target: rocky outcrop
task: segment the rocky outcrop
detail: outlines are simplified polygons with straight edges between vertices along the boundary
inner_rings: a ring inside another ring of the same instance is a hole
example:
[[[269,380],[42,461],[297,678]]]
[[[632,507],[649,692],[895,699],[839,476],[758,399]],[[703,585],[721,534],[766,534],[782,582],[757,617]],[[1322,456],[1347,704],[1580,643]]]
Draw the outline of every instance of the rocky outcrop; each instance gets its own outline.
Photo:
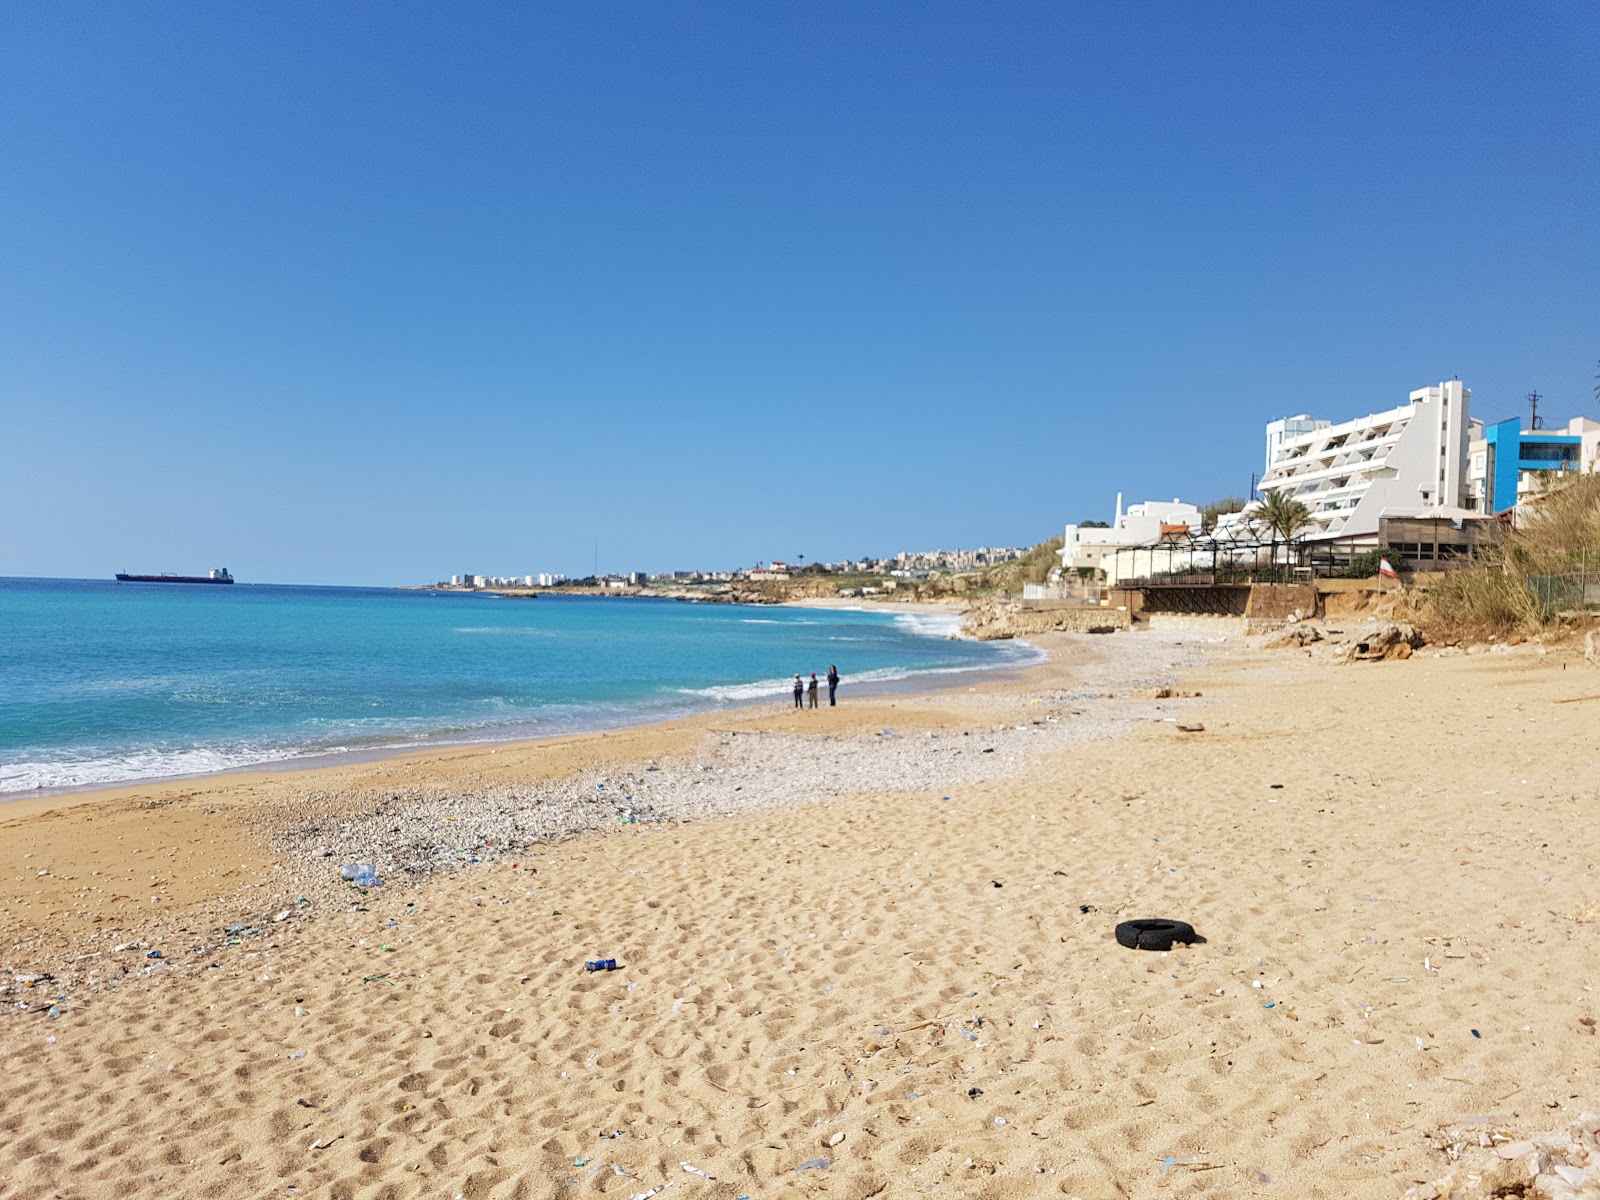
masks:
[[[1308,652],[1338,662],[1377,661],[1409,658],[1414,650],[1425,644],[1424,636],[1412,625],[1400,622],[1370,621],[1344,626],[1315,625],[1303,622],[1291,625],[1271,635],[1261,644],[1266,648],[1305,648]]]
[[[1301,648],[1323,640],[1321,631],[1308,623],[1288,626],[1268,636],[1262,643],[1263,648],[1270,649]]]

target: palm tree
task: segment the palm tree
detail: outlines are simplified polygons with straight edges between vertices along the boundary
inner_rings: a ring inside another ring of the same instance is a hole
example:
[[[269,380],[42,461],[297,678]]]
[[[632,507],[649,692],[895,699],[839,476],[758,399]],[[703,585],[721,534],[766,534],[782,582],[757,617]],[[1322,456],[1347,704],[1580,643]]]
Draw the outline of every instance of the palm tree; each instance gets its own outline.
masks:
[[[1311,513],[1304,503],[1294,498],[1286,491],[1268,491],[1261,502],[1257,514],[1271,532],[1287,541],[1294,540],[1295,535],[1312,523]]]
[[[1302,502],[1294,498],[1285,490],[1266,491],[1255,514],[1274,536],[1274,545],[1272,551],[1272,562],[1276,563],[1276,538],[1280,537],[1292,545],[1295,535],[1312,523],[1310,511]]]

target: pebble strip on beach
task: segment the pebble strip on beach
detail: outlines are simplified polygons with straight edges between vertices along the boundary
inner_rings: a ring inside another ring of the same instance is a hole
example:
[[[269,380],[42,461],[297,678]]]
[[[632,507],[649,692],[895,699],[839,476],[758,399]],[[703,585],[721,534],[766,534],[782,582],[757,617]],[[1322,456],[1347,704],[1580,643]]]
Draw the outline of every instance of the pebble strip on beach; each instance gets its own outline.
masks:
[[[1170,719],[1187,700],[1128,700],[1128,693],[1170,685],[1176,672],[1205,664],[1204,645],[1190,637],[1145,633],[1116,638],[1111,655],[1075,671],[1074,687],[1016,694],[960,693],[961,708],[990,725],[986,732],[942,733],[884,728],[873,734],[826,736],[727,731],[712,734],[700,755],[580,774],[558,781],[471,789],[422,788],[379,794],[310,794],[303,798],[306,818],[275,834],[285,894],[324,898],[346,886],[336,872],[344,863],[371,863],[389,885],[556,840],[617,826],[676,824],[872,791],[913,791],[966,785],[1019,773],[1034,756],[1077,742],[1113,735],[1139,721]]]

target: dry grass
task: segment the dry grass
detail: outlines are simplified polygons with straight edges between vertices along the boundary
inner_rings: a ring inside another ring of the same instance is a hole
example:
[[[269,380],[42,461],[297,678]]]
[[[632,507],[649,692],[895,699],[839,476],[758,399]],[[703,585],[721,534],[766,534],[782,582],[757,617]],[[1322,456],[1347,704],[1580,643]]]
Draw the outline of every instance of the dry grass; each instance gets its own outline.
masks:
[[[1531,584],[1531,577],[1575,572],[1586,558],[1589,570],[1600,571],[1600,476],[1552,475],[1545,492],[1521,506],[1517,527],[1475,567],[1454,572],[1428,588],[1424,623],[1434,640],[1477,640],[1536,631],[1548,621]]]
[[[1551,474],[1552,482],[1540,497],[1520,508],[1518,526],[1505,542],[1507,564],[1525,575],[1564,573],[1577,570],[1579,561],[1586,555],[1591,564],[1600,563],[1600,475],[1568,476]]]
[[[1524,574],[1511,568],[1503,552],[1497,552],[1477,566],[1453,572],[1428,587],[1424,623],[1432,640],[1480,641],[1531,628],[1541,623],[1542,615]]]

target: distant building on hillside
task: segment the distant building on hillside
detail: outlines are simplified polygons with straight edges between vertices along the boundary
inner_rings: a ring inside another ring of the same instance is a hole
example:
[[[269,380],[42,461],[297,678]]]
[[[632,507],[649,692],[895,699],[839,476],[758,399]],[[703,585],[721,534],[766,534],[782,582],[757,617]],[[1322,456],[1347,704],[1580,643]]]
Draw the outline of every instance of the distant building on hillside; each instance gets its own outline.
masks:
[[[957,572],[978,570],[983,567],[1020,558],[1027,552],[1025,548],[1011,547],[981,547],[971,550],[937,550],[921,552],[899,552],[892,561],[898,570],[947,571]],[[886,564],[866,560],[860,565],[881,574],[886,568]]]

